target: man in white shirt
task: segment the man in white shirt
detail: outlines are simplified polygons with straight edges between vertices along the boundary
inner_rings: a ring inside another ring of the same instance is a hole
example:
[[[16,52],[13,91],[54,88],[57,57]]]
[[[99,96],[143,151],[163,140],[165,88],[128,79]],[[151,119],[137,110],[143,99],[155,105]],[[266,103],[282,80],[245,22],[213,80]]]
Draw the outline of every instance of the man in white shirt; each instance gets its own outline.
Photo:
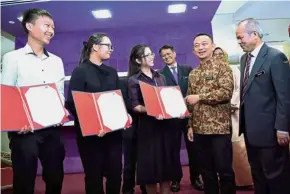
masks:
[[[242,57],[241,62],[241,76],[240,109],[240,133],[244,134],[246,145],[254,183],[255,194],[289,194],[289,174],[287,169],[289,166],[287,162],[289,154],[290,106],[290,70],[289,63],[285,55],[279,51],[266,45],[262,40],[263,35],[262,30],[258,22],[251,17],[240,22],[236,31],[236,35],[238,42],[245,53]]]
[[[2,84],[13,86],[25,86],[38,85],[48,83],[55,83],[62,99],[64,102],[64,72],[63,63],[61,59],[46,50],[44,46],[48,44],[54,35],[54,24],[51,14],[45,10],[39,9],[30,9],[23,13],[23,19],[22,24],[26,33],[28,34],[28,41],[25,47],[19,49],[8,53],[3,57],[2,70]],[[13,172],[13,190],[14,194],[33,194],[34,190],[38,159],[39,158],[42,164],[43,170],[43,179],[46,184],[46,194],[61,194],[63,178],[64,174],[63,169],[63,161],[65,156],[65,152],[60,129],[59,127],[52,127],[33,132],[28,126],[23,126],[23,130],[18,133],[14,132],[9,132],[11,153]]]

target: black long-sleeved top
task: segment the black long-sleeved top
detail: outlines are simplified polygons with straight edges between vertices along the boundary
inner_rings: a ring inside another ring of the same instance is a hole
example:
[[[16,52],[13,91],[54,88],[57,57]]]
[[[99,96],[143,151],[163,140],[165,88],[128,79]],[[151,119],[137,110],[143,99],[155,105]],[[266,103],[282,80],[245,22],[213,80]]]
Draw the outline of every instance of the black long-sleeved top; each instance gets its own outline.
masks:
[[[76,111],[72,95],[72,91],[78,91],[95,93],[98,92],[108,91],[120,89],[119,85],[119,81],[117,71],[113,68],[103,64],[99,66],[95,64],[93,64],[90,60],[86,60],[81,64],[77,67],[74,70],[71,77],[70,82],[68,93],[68,97],[66,103],[66,107],[71,113],[75,118],[75,124],[79,124]]]

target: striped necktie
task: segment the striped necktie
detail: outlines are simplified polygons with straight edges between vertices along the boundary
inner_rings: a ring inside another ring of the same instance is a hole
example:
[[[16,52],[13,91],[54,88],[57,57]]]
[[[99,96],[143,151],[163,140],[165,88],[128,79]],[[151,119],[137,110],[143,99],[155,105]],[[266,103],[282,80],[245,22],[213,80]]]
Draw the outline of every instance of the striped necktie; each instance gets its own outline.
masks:
[[[251,58],[254,56],[250,53],[247,54],[245,69],[243,81],[242,88],[242,99],[241,101],[243,105],[244,99],[244,95],[245,97],[246,90],[248,86],[249,76],[250,72],[249,72],[250,70]]]
[[[175,66],[169,68],[173,69],[172,70],[172,73],[175,79],[176,83],[178,83],[178,74],[176,70],[177,67]]]

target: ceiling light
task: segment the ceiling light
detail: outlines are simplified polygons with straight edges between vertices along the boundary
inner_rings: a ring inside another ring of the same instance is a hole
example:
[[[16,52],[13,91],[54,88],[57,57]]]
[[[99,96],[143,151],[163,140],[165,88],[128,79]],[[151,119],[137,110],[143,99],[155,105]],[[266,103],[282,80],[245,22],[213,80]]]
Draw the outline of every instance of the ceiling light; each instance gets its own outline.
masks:
[[[185,4],[172,4],[174,5],[169,5],[168,8],[168,13],[182,13],[186,11],[186,9],[187,5]]]
[[[97,19],[111,18],[112,16],[110,11],[106,9],[104,10],[96,10],[92,11],[93,16]]]
[[[193,6],[192,9],[198,9],[198,6]]]
[[[23,16],[20,16],[16,18],[21,22],[22,22],[23,18]]]
[[[13,21],[9,21],[10,24],[15,24],[15,22]]]

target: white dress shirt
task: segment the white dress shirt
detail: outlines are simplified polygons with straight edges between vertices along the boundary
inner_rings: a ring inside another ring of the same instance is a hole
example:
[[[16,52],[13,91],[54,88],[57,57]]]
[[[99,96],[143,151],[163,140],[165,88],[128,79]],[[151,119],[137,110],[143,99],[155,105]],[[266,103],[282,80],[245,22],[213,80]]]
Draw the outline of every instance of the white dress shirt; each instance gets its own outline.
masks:
[[[249,72],[250,75],[251,73],[251,71],[254,65],[256,59],[260,51],[260,50],[264,44],[264,43],[263,41],[260,45],[251,52],[252,55],[251,60]]]
[[[175,67],[175,69],[178,75],[178,72],[177,63],[173,64],[175,65],[169,65],[171,66],[167,65],[169,68],[172,74],[174,73],[172,67]]]
[[[17,50],[12,51],[8,53],[3,56],[2,67],[2,79],[1,77],[2,84],[12,86],[19,86],[17,87],[39,85],[49,83],[55,83],[59,92],[61,98],[64,104],[64,83],[65,77],[63,63],[61,59],[57,56],[44,50],[44,53],[41,57],[36,55],[30,46],[27,43],[26,46]]]

